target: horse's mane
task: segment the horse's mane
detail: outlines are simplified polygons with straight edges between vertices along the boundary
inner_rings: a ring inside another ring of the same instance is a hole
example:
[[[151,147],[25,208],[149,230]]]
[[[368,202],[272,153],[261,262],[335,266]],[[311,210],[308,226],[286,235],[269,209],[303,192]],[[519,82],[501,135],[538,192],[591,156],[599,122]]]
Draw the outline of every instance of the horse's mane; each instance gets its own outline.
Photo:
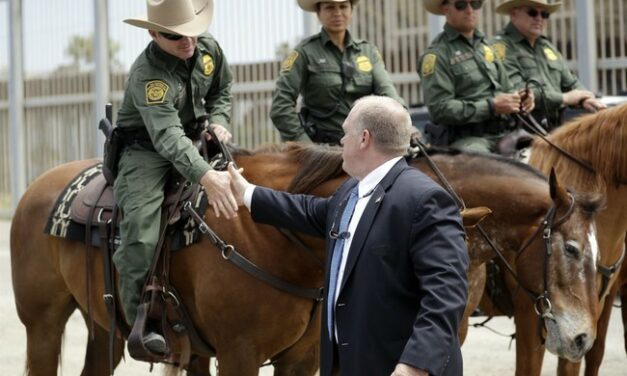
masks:
[[[340,176],[345,173],[342,169],[342,161],[341,148],[332,146],[309,144],[300,144],[288,142],[284,144],[265,145],[251,151],[244,149],[232,149],[232,155],[253,155],[263,153],[287,153],[288,158],[292,160],[299,165],[298,171],[292,179],[287,191],[294,193],[308,193],[316,187],[325,182]]]
[[[595,114],[586,115],[575,119],[561,126],[550,134],[549,139],[556,144],[579,158],[591,164],[597,173],[597,177],[566,157],[559,151],[540,139],[536,139],[533,144],[530,163],[546,173],[553,167],[562,171],[568,171],[568,175],[562,172],[561,176],[565,179],[567,184],[579,190],[603,192],[606,185],[624,183],[627,179],[627,104],[603,110]]]

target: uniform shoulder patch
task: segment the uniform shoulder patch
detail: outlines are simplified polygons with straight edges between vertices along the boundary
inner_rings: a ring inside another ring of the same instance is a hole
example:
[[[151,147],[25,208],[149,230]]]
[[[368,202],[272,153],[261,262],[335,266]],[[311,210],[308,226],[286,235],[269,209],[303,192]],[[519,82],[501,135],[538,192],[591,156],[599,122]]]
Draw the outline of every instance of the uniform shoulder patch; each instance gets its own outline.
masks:
[[[435,68],[437,56],[434,54],[429,54],[425,55],[423,59],[421,69],[421,73],[423,77],[427,76],[435,72]]]
[[[558,56],[556,54],[551,48],[547,47],[545,47],[544,50],[545,55],[549,61],[556,61],[558,60]]]
[[[164,102],[169,87],[164,81],[158,80],[154,80],[146,83],[146,104],[159,104]]]
[[[507,47],[505,43],[501,42],[497,42],[493,44],[492,48],[494,49],[496,56],[500,61],[504,61],[506,57],[506,53]]]
[[[210,54],[206,54],[202,56],[202,60],[203,70],[204,75],[208,76],[212,74],[214,70],[215,66],[214,61],[211,55]]]
[[[483,45],[484,53],[484,57],[487,62],[490,63],[494,62],[495,56],[495,55],[493,51],[489,46],[485,45]]]
[[[296,61],[297,57],[298,59],[299,53],[295,50],[290,53],[282,63],[281,68],[281,72],[286,72],[291,70],[295,61]]]
[[[356,58],[355,62],[356,62],[357,69],[362,72],[367,72],[365,73],[372,71],[373,67],[371,62],[368,56],[362,55],[361,55]]]

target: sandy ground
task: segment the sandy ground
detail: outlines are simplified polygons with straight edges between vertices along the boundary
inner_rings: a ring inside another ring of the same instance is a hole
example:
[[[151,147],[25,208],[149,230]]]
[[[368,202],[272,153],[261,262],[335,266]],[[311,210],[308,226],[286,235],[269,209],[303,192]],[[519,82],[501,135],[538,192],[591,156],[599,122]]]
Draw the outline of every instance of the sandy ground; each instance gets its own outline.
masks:
[[[9,248],[9,221],[0,220],[0,318],[0,375],[22,375],[24,370],[26,337],[24,328],[17,316],[12,291]],[[515,342],[510,345],[509,338],[494,333],[486,329],[470,328],[467,340],[462,348],[464,357],[466,375],[514,375]],[[87,333],[82,318],[75,313],[69,320],[65,335],[62,365],[63,375],[80,375]],[[611,320],[604,361],[599,375],[608,376],[626,375],[627,361],[622,338],[623,331],[619,310],[615,308]],[[129,356],[116,370],[115,375],[126,376],[145,375],[149,373],[149,364],[132,360]],[[506,318],[495,318],[489,323],[490,327],[500,332],[509,334],[513,332],[513,322]],[[556,357],[550,354],[545,357],[542,375],[554,375],[556,368]],[[260,370],[260,375],[266,376],[272,374],[271,366]],[[158,365],[153,372],[158,375],[162,374]],[[475,318],[472,322],[480,322],[481,318]]]

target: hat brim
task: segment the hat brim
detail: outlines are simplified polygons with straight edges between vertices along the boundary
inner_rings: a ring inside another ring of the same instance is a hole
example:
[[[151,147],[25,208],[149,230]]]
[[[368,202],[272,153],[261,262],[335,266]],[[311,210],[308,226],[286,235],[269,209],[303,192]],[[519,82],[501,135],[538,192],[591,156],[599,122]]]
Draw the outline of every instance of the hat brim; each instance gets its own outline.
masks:
[[[137,27],[155,31],[181,35],[189,37],[195,37],[207,31],[211,22],[213,15],[213,1],[208,1],[206,7],[194,17],[194,19],[186,23],[172,26],[159,24],[148,20],[146,15],[135,18],[126,19],[124,22]]]
[[[298,0],[298,3],[299,7],[305,11],[310,12],[316,12],[317,10],[317,4],[323,2],[344,2],[349,0]],[[350,0],[353,6],[356,6],[359,1],[360,0]]]
[[[525,6],[530,6],[544,9],[551,14],[558,10],[562,4],[561,2],[548,4],[547,3],[530,0],[515,0],[513,1],[507,1],[501,4],[497,7],[495,11],[500,14],[508,14],[514,9],[518,7]]]

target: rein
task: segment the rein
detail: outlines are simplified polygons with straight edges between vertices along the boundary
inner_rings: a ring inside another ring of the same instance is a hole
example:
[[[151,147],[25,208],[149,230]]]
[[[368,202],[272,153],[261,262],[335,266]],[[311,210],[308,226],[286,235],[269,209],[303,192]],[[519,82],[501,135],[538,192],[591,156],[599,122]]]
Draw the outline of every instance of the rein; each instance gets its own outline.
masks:
[[[530,114],[526,113],[516,113],[515,115],[516,119],[520,121],[525,127],[537,136],[542,139],[565,156],[572,161],[576,163],[583,168],[592,174],[596,174],[594,167],[587,162],[578,158],[566,150],[554,143],[546,137],[547,133],[537,121]]]
[[[211,241],[220,251],[223,258],[231,262],[256,278],[278,289],[289,293],[293,295],[305,298],[319,302],[323,300],[323,288],[303,288],[287,282],[265,271],[249,260],[236,250],[234,246],[223,241],[209,226],[193,208],[191,202],[187,201],[184,205],[184,210],[188,212],[198,224],[199,230],[211,240]]]

